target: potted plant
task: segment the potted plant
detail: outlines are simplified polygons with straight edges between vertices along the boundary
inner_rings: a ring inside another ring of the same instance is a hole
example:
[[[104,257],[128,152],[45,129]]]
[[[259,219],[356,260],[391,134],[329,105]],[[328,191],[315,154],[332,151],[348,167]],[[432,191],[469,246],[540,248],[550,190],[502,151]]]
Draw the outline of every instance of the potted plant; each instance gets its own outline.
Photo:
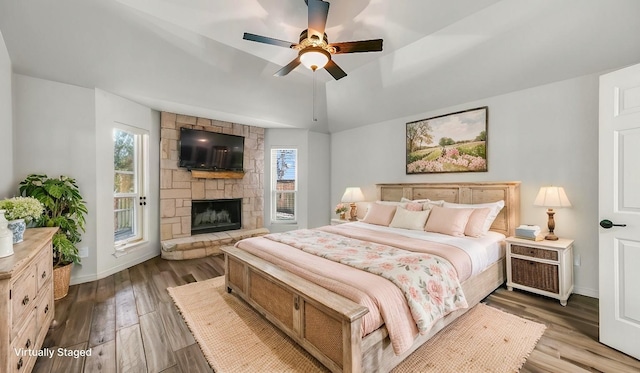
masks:
[[[13,237],[13,244],[18,243],[23,241],[23,236],[26,229],[26,225],[40,218],[43,213],[43,206],[41,202],[32,197],[14,197],[0,201],[0,210],[5,210],[5,217],[8,221],[8,228],[12,231]]]
[[[59,228],[58,232],[52,237],[53,251],[54,289],[54,299],[60,299],[67,295],[72,265],[81,263],[76,244],[81,241],[81,235],[85,230],[85,216],[88,212],[86,204],[81,195],[75,179],[65,176],[57,178],[50,178],[46,175],[32,174],[19,184],[19,190],[22,195],[35,198],[44,205],[44,213],[37,222],[38,226]]]

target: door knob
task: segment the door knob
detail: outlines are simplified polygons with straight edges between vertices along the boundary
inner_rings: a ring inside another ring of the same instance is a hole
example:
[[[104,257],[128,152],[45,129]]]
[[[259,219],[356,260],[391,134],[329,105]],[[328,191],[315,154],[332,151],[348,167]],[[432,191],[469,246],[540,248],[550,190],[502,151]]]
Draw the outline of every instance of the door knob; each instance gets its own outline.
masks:
[[[610,221],[610,220],[605,219],[599,222],[600,226],[606,229],[612,228],[614,226],[622,227],[626,227],[626,224],[615,224]]]

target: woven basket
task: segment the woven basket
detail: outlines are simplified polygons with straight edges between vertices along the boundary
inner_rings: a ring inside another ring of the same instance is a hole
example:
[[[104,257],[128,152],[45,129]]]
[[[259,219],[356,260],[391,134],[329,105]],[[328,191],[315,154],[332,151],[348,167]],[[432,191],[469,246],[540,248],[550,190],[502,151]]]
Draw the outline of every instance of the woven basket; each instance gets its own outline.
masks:
[[[54,268],[53,273],[54,296],[54,300],[58,300],[64,298],[68,293],[69,288],[71,271],[73,264],[74,263],[61,267]]]

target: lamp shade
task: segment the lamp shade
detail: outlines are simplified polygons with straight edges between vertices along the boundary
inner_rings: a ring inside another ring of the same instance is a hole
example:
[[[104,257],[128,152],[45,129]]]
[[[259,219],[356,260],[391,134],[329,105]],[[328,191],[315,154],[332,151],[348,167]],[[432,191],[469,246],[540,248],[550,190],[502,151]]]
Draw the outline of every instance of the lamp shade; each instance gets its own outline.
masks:
[[[361,202],[365,200],[362,192],[360,188],[358,187],[347,187],[342,197],[341,202],[345,202],[349,203],[356,202]]]
[[[554,207],[558,208],[563,207],[570,207],[571,204],[563,188],[561,187],[549,186],[547,187],[541,187],[536,198],[534,202],[534,206],[550,207]]]
[[[311,47],[302,50],[299,56],[301,63],[306,67],[312,70],[321,69],[328,63],[330,57],[329,53],[321,48]]]

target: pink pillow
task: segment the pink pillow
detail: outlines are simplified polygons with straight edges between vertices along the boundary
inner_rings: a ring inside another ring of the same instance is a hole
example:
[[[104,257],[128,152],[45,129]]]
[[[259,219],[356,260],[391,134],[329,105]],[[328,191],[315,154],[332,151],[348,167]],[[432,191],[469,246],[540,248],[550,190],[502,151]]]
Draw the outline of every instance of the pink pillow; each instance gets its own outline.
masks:
[[[394,216],[397,206],[393,205],[382,204],[376,203],[372,203],[369,208],[362,222],[378,225],[388,226],[392,220]]]
[[[493,210],[490,208],[477,208],[472,210],[473,211],[469,218],[469,219],[465,228],[464,233],[466,236],[477,237],[481,237],[485,234],[484,227],[487,217]]]
[[[411,211],[423,211],[423,205],[422,203],[409,202],[406,206],[406,210]]]
[[[425,230],[430,232],[441,233],[454,236],[463,237],[467,223],[474,209],[456,208],[448,208],[436,206],[433,206],[425,227]]]

